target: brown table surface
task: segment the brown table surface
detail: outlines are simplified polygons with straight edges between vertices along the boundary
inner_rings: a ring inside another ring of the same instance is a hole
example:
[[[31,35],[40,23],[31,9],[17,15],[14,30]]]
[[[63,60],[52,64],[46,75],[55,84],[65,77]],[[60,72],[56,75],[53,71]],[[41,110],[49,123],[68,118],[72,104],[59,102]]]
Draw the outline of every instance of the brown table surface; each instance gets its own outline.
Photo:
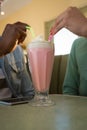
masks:
[[[63,96],[65,95],[50,95],[50,97],[55,103],[55,105],[54,106],[44,107],[31,107],[29,103],[27,104],[11,106],[0,106],[0,130],[87,130],[87,98],[85,97]]]

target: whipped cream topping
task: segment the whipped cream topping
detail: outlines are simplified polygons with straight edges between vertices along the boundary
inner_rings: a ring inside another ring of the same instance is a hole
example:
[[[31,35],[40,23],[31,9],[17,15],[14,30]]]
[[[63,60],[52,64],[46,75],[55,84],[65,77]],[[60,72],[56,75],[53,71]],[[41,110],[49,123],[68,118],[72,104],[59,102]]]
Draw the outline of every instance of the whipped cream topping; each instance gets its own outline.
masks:
[[[38,43],[42,42],[45,43],[49,41],[44,40],[44,39],[42,35],[40,35],[38,36],[33,40],[32,41],[31,43],[37,43],[38,41]]]
[[[43,39],[44,38],[40,35],[41,36],[38,36],[33,40],[29,43],[28,47],[30,48],[31,47],[51,47],[51,46],[50,42],[47,41]]]

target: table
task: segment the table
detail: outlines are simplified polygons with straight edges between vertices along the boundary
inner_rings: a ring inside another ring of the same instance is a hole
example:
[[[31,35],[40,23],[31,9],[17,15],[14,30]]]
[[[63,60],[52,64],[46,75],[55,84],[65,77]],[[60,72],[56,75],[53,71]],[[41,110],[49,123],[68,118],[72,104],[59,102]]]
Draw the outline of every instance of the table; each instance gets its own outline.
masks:
[[[70,96],[58,95],[51,95],[50,97],[55,103],[55,105],[54,106],[44,107],[36,107],[30,106],[30,103],[26,104],[11,106],[0,106],[0,130],[87,130],[87,98],[85,97]]]

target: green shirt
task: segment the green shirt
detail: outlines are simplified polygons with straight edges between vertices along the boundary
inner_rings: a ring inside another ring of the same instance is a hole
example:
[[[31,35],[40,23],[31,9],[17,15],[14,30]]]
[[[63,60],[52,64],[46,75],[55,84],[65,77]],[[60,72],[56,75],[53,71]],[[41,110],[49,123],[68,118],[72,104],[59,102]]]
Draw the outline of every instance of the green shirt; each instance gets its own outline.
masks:
[[[81,38],[76,39],[73,44],[71,50],[69,57],[67,68],[65,77],[63,87],[63,93],[65,94],[74,95],[87,96],[87,38],[85,38],[81,37]]]

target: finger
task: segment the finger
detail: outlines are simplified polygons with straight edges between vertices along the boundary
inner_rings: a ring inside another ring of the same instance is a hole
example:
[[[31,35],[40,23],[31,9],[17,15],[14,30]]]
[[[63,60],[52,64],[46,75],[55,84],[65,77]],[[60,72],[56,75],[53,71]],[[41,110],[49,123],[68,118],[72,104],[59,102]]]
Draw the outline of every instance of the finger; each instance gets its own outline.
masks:
[[[65,27],[66,29],[67,25],[66,20],[65,19],[61,19],[61,21],[55,25],[57,26],[55,27],[54,27],[51,33],[51,35],[54,35],[63,28]]]
[[[18,21],[19,22],[17,22],[13,24],[19,25],[30,26],[29,24]]]
[[[19,28],[25,31],[26,31],[26,26],[31,26],[25,23],[20,22],[16,22],[15,24],[14,22],[15,27]]]
[[[62,21],[63,21],[64,19],[66,19],[67,16],[67,10],[62,13],[57,17],[56,20],[52,28],[51,29],[50,32],[51,34],[55,34],[56,32],[55,30],[59,31],[59,30],[65,26],[63,25]],[[58,26],[60,26],[58,27]],[[58,29],[58,28],[60,28]],[[62,25],[62,26],[61,25]],[[61,27],[60,27],[61,26]]]
[[[61,27],[59,27],[62,20],[60,21],[57,20],[55,24],[50,31],[50,32],[53,36],[57,31],[59,31],[60,28]],[[59,28],[59,29],[58,29],[58,28]]]
[[[26,36],[23,36],[18,39],[18,43],[16,44],[20,44],[23,43],[24,39],[25,41]]]
[[[23,42],[25,39],[27,35],[26,32],[18,28],[17,30],[19,34],[18,40],[18,44]]]
[[[54,29],[53,35],[54,35],[63,28],[65,27],[65,28],[67,27],[63,25],[65,24],[62,22]]]

